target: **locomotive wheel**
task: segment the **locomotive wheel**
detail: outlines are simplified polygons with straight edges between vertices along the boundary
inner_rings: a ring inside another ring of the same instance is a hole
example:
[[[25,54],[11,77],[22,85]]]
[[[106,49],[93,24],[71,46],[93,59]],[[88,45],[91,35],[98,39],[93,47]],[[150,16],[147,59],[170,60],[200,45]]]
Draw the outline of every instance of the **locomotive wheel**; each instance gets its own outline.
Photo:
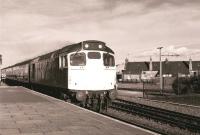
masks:
[[[66,101],[64,102],[68,102],[71,103],[72,101],[70,97],[70,96],[65,93],[60,93],[60,99]]]

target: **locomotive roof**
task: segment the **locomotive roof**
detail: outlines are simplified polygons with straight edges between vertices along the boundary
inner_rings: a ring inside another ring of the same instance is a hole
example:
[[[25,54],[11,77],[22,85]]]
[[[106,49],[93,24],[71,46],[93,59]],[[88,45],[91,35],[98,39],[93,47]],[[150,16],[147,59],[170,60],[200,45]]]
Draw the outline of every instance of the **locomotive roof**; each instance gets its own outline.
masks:
[[[98,43],[103,45],[103,49],[102,47],[101,51],[104,51],[114,54],[113,50],[111,49],[107,46],[106,46],[105,42],[100,41],[96,40],[85,40],[87,41],[83,41],[79,43],[66,46],[61,49],[60,49],[59,53],[68,52],[68,53],[71,52],[78,51],[82,49],[83,49],[83,44]]]
[[[82,50],[83,46],[83,44],[88,43],[99,43],[105,46],[102,48],[102,51],[105,51],[111,53],[115,54],[114,53],[110,48],[106,46],[104,42],[95,40],[87,40],[85,41],[81,41],[83,42],[76,43],[69,45],[66,46],[58,50],[42,55],[37,57],[39,59],[37,60],[42,60],[52,58],[58,57],[59,54],[66,52],[68,53]]]
[[[68,45],[64,47],[61,49],[60,49],[59,53],[68,52],[68,53],[71,52],[77,51],[82,49],[81,41],[80,43]]]
[[[57,51],[50,52],[48,53],[37,57],[36,60],[38,57],[38,60],[42,60],[52,58],[58,56],[58,54],[59,50],[55,50]]]

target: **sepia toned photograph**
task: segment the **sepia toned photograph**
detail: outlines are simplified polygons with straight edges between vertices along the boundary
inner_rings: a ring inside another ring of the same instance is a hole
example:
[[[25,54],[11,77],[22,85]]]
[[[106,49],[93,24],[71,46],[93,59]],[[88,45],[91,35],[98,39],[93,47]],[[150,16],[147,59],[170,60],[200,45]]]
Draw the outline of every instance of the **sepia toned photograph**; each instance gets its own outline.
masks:
[[[200,20],[200,0],[194,0],[74,0],[0,0],[0,135],[200,135]]]

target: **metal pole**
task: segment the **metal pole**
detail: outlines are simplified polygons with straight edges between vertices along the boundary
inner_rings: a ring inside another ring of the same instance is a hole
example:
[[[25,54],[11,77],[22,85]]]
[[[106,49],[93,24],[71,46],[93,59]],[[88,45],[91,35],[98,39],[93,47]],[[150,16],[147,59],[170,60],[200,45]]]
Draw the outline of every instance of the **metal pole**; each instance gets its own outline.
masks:
[[[163,83],[162,70],[162,63],[161,54],[161,49],[164,47],[157,47],[159,48],[156,48],[160,50],[160,56],[159,54],[160,60],[160,93],[163,94]]]

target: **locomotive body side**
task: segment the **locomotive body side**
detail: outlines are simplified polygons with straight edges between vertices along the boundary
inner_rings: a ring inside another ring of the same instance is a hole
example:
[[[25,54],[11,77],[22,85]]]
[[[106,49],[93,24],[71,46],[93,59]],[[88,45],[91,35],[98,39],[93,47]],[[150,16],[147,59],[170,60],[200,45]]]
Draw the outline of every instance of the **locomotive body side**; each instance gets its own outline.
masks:
[[[32,84],[38,85],[42,85],[50,87],[64,88],[67,89],[67,73],[68,73],[67,69],[59,69],[59,58],[57,57],[53,57],[55,58],[49,58],[41,60],[40,58],[37,62],[31,62],[30,69],[30,80]]]
[[[68,91],[68,67],[62,64],[62,67],[61,64],[61,57],[64,61],[65,55],[66,57],[68,53],[78,49],[81,47],[79,42],[78,44],[74,44],[63,47],[63,48],[38,57],[32,60],[30,64],[30,81],[32,85],[39,85],[44,86],[53,87],[57,89],[60,89]]]
[[[67,72],[69,72],[65,69],[61,70],[60,68],[59,70],[59,59],[56,53],[57,52],[53,52],[48,58],[47,56],[44,60],[42,57],[39,57],[32,61],[30,65],[30,80],[33,85],[41,85],[50,87],[63,88],[67,89],[67,76],[68,78]]]

